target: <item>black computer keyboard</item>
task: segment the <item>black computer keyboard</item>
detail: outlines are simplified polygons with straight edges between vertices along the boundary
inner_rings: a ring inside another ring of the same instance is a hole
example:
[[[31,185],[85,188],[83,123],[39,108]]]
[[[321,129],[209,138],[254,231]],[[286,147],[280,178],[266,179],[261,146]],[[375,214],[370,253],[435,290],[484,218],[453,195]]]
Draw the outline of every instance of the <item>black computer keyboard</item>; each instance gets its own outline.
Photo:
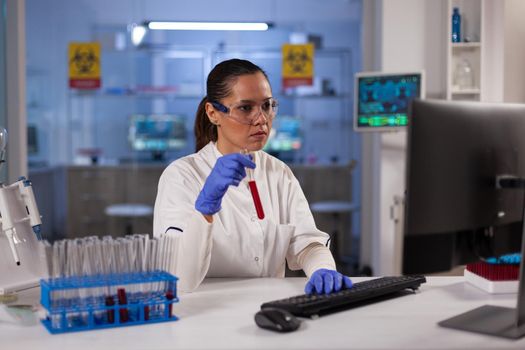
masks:
[[[305,294],[279,300],[268,302],[261,305],[261,309],[271,307],[284,309],[296,316],[303,317],[312,317],[334,312],[345,310],[354,306],[361,305],[362,303],[379,301],[389,296],[395,296],[400,295],[407,289],[417,290],[421,284],[426,282],[425,276],[388,276],[362,282],[358,282],[353,284],[352,288],[346,289],[330,294],[313,294],[309,295]]]

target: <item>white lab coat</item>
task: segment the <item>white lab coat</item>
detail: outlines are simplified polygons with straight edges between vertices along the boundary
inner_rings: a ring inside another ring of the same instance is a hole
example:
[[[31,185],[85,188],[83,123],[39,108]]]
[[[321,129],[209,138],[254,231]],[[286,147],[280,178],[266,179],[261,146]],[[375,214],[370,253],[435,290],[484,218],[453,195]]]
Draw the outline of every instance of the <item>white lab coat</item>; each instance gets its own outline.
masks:
[[[329,236],[316,228],[309,206],[297,180],[289,168],[281,161],[261,151],[255,153],[254,161],[256,165],[253,175],[256,181],[265,215],[263,220],[258,220],[246,177],[237,187],[230,186],[222,199],[221,210],[213,216],[213,223],[208,223],[194,207],[194,203],[218,157],[222,156],[214,143],[210,143],[197,153],[176,160],[167,167],[160,178],[154,212],[154,236],[166,233],[176,238],[177,243],[173,249],[173,263],[169,270],[180,278],[179,287],[187,291],[196,288],[205,277],[284,277],[286,259],[291,269],[302,269],[297,258],[300,252],[312,243],[325,244]],[[329,258],[316,261],[316,267],[309,270],[323,268],[336,269],[333,260],[327,248]]]

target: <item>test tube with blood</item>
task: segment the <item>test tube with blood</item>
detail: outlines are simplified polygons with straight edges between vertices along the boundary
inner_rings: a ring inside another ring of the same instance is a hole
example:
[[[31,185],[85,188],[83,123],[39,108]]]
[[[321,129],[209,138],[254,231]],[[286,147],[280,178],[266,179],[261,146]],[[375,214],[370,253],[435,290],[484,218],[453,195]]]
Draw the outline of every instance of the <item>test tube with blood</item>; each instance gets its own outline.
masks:
[[[265,216],[256,182],[253,176],[253,169],[246,168],[248,183],[256,211],[257,215],[260,220],[264,219]],[[246,155],[250,154],[246,148],[242,153]],[[253,157],[252,155],[252,160],[254,160]]]

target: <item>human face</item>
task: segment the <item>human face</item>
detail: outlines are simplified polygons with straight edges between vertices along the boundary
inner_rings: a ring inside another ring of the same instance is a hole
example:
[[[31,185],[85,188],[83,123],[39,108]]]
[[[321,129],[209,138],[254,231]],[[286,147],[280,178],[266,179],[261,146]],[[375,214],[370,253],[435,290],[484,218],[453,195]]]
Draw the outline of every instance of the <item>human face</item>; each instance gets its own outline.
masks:
[[[263,73],[257,72],[258,73],[243,75],[237,78],[232,87],[230,95],[218,102],[225,106],[238,106],[242,103],[259,109],[258,117],[249,125],[230,117],[229,113],[222,112],[216,108],[210,103],[206,103],[206,111],[211,122],[217,125],[218,136],[217,143],[218,150],[223,154],[235,153],[246,149],[249,151],[257,151],[263,148],[267,141],[272,122],[272,118],[265,117],[262,111],[265,105],[272,97],[272,93],[270,85]]]

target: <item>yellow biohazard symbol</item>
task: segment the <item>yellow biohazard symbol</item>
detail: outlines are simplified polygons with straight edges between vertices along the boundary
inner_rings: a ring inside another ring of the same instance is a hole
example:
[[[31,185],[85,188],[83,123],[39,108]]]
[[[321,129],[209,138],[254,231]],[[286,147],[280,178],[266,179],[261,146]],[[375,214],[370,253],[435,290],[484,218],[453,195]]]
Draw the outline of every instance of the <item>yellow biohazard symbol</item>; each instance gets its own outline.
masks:
[[[92,50],[88,48],[86,49],[81,48],[77,48],[72,59],[71,63],[75,65],[78,73],[82,75],[89,74],[93,71],[93,67],[98,64],[98,58]]]
[[[283,47],[283,77],[311,77],[313,73],[313,63],[314,49],[312,44],[298,45],[285,44]]]
[[[99,43],[93,42],[88,43],[71,43],[69,49],[69,62],[70,78],[98,78],[100,75],[100,47]]]
[[[311,59],[308,54],[304,48],[298,50],[289,52],[285,59],[287,65],[289,65],[291,70],[295,73],[299,73],[304,72],[305,68],[308,64]]]

